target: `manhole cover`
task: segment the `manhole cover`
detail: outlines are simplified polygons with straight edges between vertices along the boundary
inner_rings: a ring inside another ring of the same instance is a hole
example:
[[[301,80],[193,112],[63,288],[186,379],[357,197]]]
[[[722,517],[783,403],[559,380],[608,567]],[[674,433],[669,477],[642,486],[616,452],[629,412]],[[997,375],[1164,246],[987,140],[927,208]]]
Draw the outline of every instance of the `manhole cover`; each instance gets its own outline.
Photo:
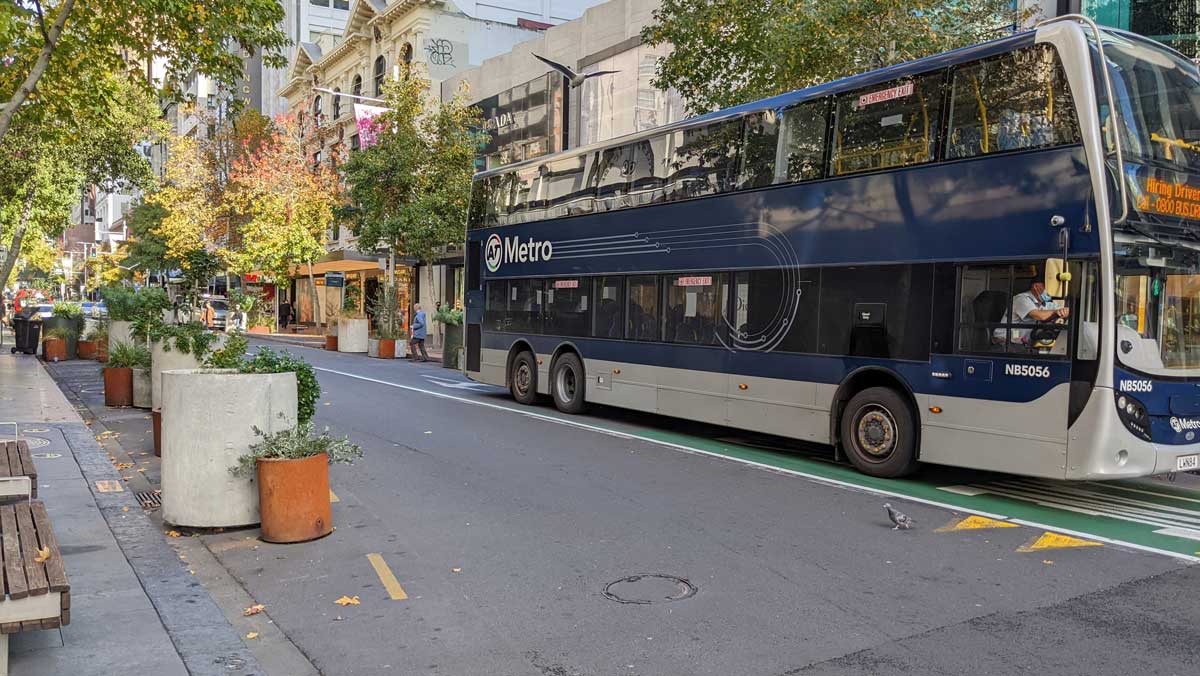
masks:
[[[41,448],[49,445],[50,441],[47,439],[39,437],[23,437],[30,449]]]
[[[28,427],[23,431],[30,433],[44,433],[49,431],[49,428],[32,427]]]
[[[144,509],[151,510],[156,509],[161,507],[161,497],[159,494],[152,491],[145,491],[143,492],[138,492],[135,494],[138,501]]]
[[[57,453],[47,452],[49,453],[35,453],[31,454],[33,458],[46,459],[56,459],[62,457],[61,454]]]
[[[692,597],[697,591],[697,587],[685,579],[674,576],[661,574],[644,574],[629,576],[605,585],[603,593],[606,598],[620,603],[635,604],[648,604],[675,601]]]

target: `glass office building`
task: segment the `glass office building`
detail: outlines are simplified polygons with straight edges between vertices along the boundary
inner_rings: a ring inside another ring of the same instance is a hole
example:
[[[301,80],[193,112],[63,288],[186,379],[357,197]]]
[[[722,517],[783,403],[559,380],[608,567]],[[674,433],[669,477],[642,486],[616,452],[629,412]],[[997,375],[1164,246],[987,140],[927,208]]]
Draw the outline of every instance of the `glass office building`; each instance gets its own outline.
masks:
[[[1193,58],[1200,57],[1200,0],[1076,0],[1072,3],[1059,3],[1077,6],[1059,10],[1077,11],[1094,19],[1100,24],[1132,31],[1164,43]]]

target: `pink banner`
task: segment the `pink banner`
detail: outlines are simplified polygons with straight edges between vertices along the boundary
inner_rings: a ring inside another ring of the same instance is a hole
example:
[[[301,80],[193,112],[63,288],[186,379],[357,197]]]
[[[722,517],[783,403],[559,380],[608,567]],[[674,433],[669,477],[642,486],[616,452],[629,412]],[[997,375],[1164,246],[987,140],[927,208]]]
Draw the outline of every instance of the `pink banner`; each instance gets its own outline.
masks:
[[[354,110],[359,141],[359,148],[364,149],[376,143],[379,130],[374,118],[389,108],[355,103]]]

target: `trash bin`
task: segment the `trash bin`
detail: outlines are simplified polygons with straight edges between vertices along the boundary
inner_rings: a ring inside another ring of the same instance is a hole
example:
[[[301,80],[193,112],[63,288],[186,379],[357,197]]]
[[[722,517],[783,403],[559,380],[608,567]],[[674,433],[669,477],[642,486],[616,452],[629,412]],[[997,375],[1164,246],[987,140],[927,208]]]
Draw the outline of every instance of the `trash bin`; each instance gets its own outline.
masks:
[[[36,308],[30,308],[12,316],[12,326],[15,338],[15,346],[11,348],[11,353],[21,352],[32,355],[36,353],[39,341],[41,329],[41,321],[31,321],[36,312]]]

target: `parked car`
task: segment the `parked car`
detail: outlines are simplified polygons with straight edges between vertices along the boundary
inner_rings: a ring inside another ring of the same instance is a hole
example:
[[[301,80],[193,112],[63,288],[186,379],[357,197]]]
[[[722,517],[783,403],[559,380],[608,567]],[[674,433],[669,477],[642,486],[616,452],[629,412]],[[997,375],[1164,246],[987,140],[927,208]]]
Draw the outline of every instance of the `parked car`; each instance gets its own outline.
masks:
[[[38,317],[42,320],[50,319],[53,315],[53,304],[44,303],[36,305]]]

